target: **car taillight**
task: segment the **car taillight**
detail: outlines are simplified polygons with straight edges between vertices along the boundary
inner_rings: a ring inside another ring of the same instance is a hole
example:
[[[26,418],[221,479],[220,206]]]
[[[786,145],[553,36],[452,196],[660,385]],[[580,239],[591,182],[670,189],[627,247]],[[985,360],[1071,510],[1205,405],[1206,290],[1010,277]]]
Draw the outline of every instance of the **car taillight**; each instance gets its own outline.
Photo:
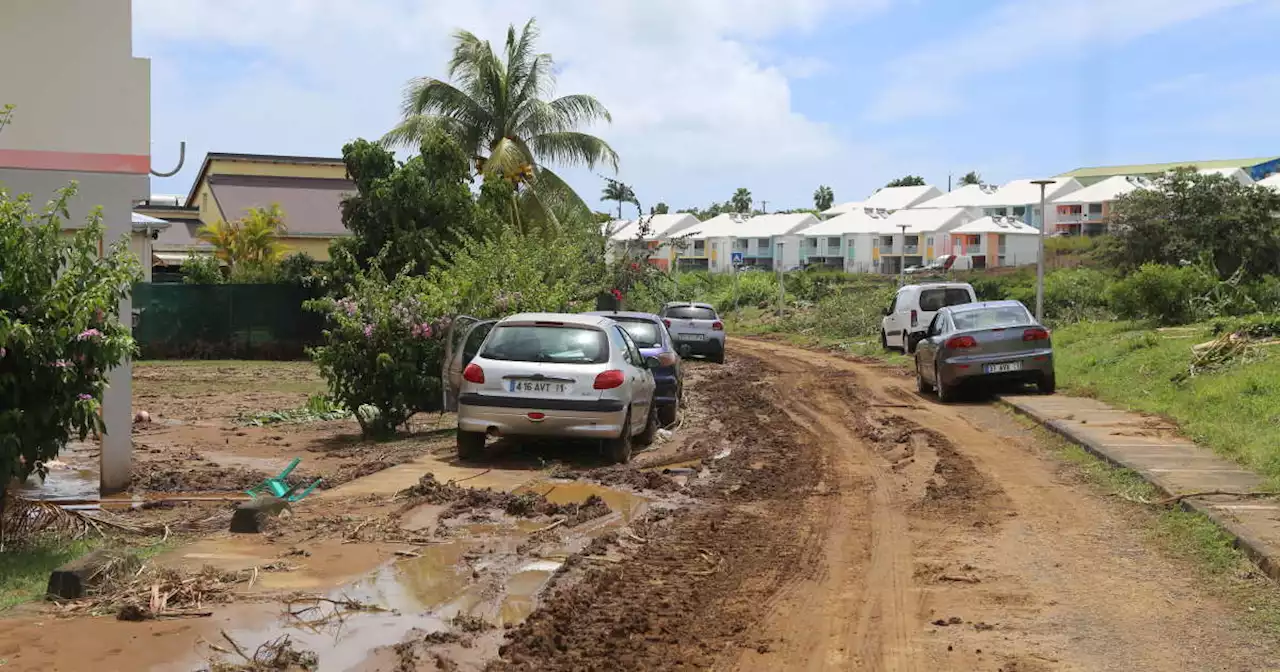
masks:
[[[667,367],[672,366],[678,361],[678,356],[673,352],[664,352],[659,354],[657,358],[661,366]]]
[[[672,322],[668,319],[663,319],[663,324],[668,328],[670,328]]]
[[[918,315],[917,311],[913,309],[910,313],[910,323],[912,327],[917,326],[918,322]]]
[[[1043,340],[1048,340],[1050,336],[1048,331],[1045,328],[1035,327],[1024,330],[1022,340],[1025,342]]]
[[[971,336],[965,336],[959,336],[949,339],[944,343],[944,347],[950,349],[963,349],[976,347],[978,342]]]
[[[485,382],[485,376],[482,368],[478,364],[471,363],[466,366],[463,373],[464,380],[472,383],[481,384]]]
[[[598,374],[594,381],[593,388],[599,390],[611,389],[619,387],[625,382],[625,374],[620,370],[609,370]]]
[[[722,331],[724,327],[722,322],[716,320],[711,326],[713,330],[718,331]]]

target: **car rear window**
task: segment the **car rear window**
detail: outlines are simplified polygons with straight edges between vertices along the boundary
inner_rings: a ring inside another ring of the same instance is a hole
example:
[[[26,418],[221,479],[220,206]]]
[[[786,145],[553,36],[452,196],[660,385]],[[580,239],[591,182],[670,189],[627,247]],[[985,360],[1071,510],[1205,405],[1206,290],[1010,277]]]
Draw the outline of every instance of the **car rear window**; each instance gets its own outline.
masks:
[[[1003,306],[959,311],[952,314],[952,319],[956,329],[962,331],[1031,325],[1033,322],[1030,315],[1025,308],[1018,306]]]
[[[488,359],[507,361],[596,364],[608,361],[609,354],[606,334],[601,331],[589,328],[534,325],[496,326],[484,346],[480,356]]]
[[[633,340],[638,347],[645,348],[660,347],[662,343],[660,331],[661,327],[654,322],[632,318],[614,318]]]
[[[969,290],[964,288],[936,288],[934,289],[926,289],[921,292],[919,302],[921,311],[934,312],[943,307],[964,304],[972,302]]]
[[[714,320],[717,319],[715,311],[709,308],[689,306],[667,308],[664,312],[664,317],[680,319]]]

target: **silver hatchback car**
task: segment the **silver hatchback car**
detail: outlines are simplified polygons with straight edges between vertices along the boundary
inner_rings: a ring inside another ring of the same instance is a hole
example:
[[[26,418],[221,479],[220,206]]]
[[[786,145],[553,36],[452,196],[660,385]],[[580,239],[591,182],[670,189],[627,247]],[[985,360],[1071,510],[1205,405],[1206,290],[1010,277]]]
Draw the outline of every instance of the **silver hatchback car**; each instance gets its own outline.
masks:
[[[726,336],[723,323],[711,304],[684,302],[670,302],[665,304],[660,314],[674,341],[678,353],[683,357],[694,355],[701,355],[716,363],[724,363]]]
[[[653,369],[661,365],[656,358],[645,358],[625,330],[608,317],[575,314],[531,313],[511,316],[493,323],[478,347],[467,347],[468,342],[476,342],[475,331],[487,322],[474,325],[455,354],[452,335],[447,356],[446,387],[456,380],[453,374],[461,370],[455,402],[458,415],[457,447],[460,459],[473,459],[482,452],[487,436],[530,436],[601,440],[608,458],[618,463],[630,460],[633,441],[641,445],[652,444],[657,428]]]
[[[1017,301],[996,301],[948,306],[939,309],[914,354],[918,389],[923,393],[935,390],[942,402],[952,401],[960,385],[973,382],[1007,380],[1035,384],[1041,393],[1052,394],[1056,386],[1051,338],[1048,330],[1036,321],[1023,304]]]

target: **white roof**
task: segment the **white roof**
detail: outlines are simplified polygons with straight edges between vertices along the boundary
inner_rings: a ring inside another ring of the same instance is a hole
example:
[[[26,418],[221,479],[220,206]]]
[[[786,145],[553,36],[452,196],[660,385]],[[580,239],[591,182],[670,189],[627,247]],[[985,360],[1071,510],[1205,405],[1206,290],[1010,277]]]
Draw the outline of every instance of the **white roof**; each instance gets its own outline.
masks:
[[[969,184],[937,197],[917,204],[911,207],[920,208],[935,208],[970,207],[979,205],[981,201],[995,191],[995,186]]]
[[[1268,187],[1274,190],[1280,191],[1280,173],[1276,173],[1255,182],[1259,185]]]
[[[694,238],[702,239],[715,237],[760,238],[787,234],[811,226],[819,222],[814,215],[806,213],[794,214],[768,214],[745,218],[740,215],[721,214],[686,230]]]
[[[984,234],[988,233],[1011,234],[1040,235],[1040,230],[1014,217],[1000,216],[995,217],[985,216],[953,229],[950,233],[967,234]]]
[[[1056,204],[1073,204],[1098,203],[1112,201],[1123,195],[1127,194],[1140,188],[1148,187],[1149,183],[1140,178],[1122,175],[1110,177],[1089,186],[1071,192],[1052,201]]]
[[[942,192],[933,186],[926,185],[922,186],[886,187],[878,190],[863,202],[863,207],[882,209],[893,211],[911,207],[925,201],[941,196]]]
[[[648,237],[652,239],[667,237],[687,228],[698,225],[699,221],[694,215],[686,213],[651,215],[643,218],[648,224],[650,229]],[[609,239],[617,241],[630,239],[635,237],[638,231],[637,220],[615,220],[605,225],[607,233],[611,231]]]
[[[886,217],[875,217],[870,215],[861,207],[853,211],[828,219],[798,232],[802,236],[834,236],[863,233],[879,233],[885,225]]]
[[[167,220],[160,219],[135,212],[132,212],[132,224],[168,224]]]
[[[1254,181],[1246,171],[1238,167],[1233,168],[1203,169],[1196,171],[1202,175],[1220,175],[1235,180],[1245,186],[1254,184]]]
[[[992,193],[983,195],[975,205],[981,207],[1001,207],[1035,205],[1040,202],[1040,186],[1036,184],[1030,179],[1019,179],[1010,182],[1000,187]],[[1045,201],[1052,202],[1058,198],[1081,189],[1082,185],[1074,178],[1056,177],[1053,184],[1045,185]]]
[[[882,225],[878,232],[887,234],[892,233],[902,232],[902,224],[907,226],[905,233],[910,234],[929,233],[946,229],[968,218],[965,208],[932,208],[924,209],[912,208],[897,211],[882,221]]]
[[[856,202],[848,202],[835,205],[828,209],[819,213],[821,217],[830,218],[861,209],[864,202],[858,201]]]

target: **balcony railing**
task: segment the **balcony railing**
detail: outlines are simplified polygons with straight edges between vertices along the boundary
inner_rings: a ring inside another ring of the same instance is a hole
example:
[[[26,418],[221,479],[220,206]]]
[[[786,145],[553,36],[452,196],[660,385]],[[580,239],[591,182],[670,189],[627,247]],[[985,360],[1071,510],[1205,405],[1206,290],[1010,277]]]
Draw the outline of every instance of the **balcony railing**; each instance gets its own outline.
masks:
[[[879,250],[881,254],[894,254],[894,245],[879,244]]]
[[[1082,223],[1103,223],[1105,219],[1102,213],[1071,213],[1058,215],[1058,223],[1084,224]]]
[[[910,255],[919,254],[919,244],[906,244],[904,250],[904,254]]]

